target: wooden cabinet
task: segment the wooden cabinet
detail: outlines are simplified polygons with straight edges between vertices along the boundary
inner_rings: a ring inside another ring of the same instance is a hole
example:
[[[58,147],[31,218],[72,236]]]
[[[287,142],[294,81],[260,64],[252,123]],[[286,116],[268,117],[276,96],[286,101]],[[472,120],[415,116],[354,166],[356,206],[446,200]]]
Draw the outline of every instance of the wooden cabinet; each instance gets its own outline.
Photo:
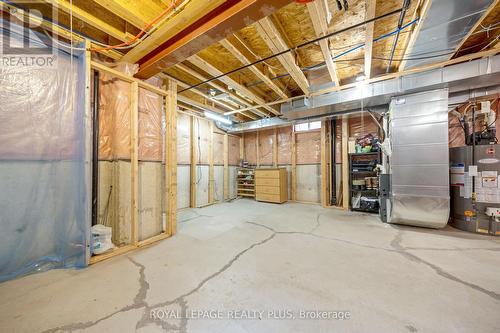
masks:
[[[256,200],[261,201],[277,203],[282,203],[288,201],[287,173],[286,168],[274,168],[272,169],[267,168],[263,169],[255,169],[255,185]]]

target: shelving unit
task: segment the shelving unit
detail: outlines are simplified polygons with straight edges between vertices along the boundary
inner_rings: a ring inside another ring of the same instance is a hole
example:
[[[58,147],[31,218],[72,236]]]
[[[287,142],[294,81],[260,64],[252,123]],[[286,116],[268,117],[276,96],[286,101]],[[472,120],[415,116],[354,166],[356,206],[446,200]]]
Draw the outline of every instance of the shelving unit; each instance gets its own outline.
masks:
[[[251,168],[238,168],[237,175],[237,188],[238,196],[245,197],[255,197],[255,169]]]
[[[350,205],[352,210],[373,213],[378,213],[379,209],[379,202],[378,204],[379,194],[378,177],[376,169],[377,164],[380,164],[380,152],[373,152],[371,153],[357,153],[349,154],[350,186]],[[367,178],[372,180],[367,182]]]

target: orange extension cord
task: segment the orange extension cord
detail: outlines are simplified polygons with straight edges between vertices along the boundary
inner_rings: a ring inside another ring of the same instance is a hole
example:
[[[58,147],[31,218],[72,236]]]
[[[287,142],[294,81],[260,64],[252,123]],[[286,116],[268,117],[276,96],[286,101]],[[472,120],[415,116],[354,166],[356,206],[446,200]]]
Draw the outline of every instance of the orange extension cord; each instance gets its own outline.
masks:
[[[130,45],[140,38],[156,23],[165,15],[178,5],[178,1],[179,2],[183,0],[174,0],[170,6],[162,12],[154,19],[150,22],[135,36],[130,40],[126,42],[116,45],[112,45],[105,47],[92,48],[89,50],[94,51],[101,51],[114,49],[116,48]]]

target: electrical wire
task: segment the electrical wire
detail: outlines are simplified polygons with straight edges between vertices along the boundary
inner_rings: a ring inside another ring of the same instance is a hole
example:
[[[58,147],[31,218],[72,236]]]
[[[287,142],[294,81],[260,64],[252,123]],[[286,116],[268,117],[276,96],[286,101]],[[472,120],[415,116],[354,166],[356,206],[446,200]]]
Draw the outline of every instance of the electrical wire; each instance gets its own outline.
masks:
[[[402,8],[389,12],[374,18],[353,25],[325,35],[305,42],[294,47],[277,53],[266,57],[254,62],[240,67],[233,70],[213,77],[179,91],[181,93],[207,83],[218,79],[225,76],[238,72],[242,70],[276,57],[299,49],[309,45],[331,37],[363,26],[369,23],[400,13],[402,10]]]
[[[127,41],[120,44],[114,45],[109,45],[105,47],[99,48],[91,48],[92,51],[101,51],[115,49],[119,47],[128,46],[134,42],[139,39],[154,25],[165,15],[169,13],[172,9],[176,7],[177,3],[178,0],[173,0],[171,4],[163,11],[156,17],[151,21],[135,36],[131,39]]]

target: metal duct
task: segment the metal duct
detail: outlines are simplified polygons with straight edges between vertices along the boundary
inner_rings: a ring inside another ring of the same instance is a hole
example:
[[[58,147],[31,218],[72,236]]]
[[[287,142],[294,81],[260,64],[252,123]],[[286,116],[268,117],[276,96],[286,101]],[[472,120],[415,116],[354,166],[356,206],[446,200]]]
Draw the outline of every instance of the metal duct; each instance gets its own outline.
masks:
[[[333,92],[309,98],[309,107],[296,108],[290,103],[282,103],[281,110],[284,117],[289,120],[322,116],[345,111],[359,109],[363,106],[370,107],[389,104],[391,97],[436,89],[448,88],[451,93],[487,87],[500,84],[500,55],[498,55],[414,74],[410,74],[396,78]]]
[[[422,23],[422,27],[413,47],[410,52],[408,58],[423,57],[438,55],[442,55],[441,57],[416,60],[407,61],[406,68],[411,68],[437,62],[445,61],[451,57],[450,52],[453,52],[462,40],[470,31],[480,18],[485,10],[493,3],[493,0],[441,0],[437,1],[433,1],[426,17]]]
[[[392,223],[433,228],[442,228],[447,224],[450,210],[449,183],[448,116],[448,89],[442,89],[433,91],[403,96],[392,99],[390,106],[390,137],[392,149],[392,154],[390,158],[390,168],[392,189],[391,198],[391,210],[388,222]]]

